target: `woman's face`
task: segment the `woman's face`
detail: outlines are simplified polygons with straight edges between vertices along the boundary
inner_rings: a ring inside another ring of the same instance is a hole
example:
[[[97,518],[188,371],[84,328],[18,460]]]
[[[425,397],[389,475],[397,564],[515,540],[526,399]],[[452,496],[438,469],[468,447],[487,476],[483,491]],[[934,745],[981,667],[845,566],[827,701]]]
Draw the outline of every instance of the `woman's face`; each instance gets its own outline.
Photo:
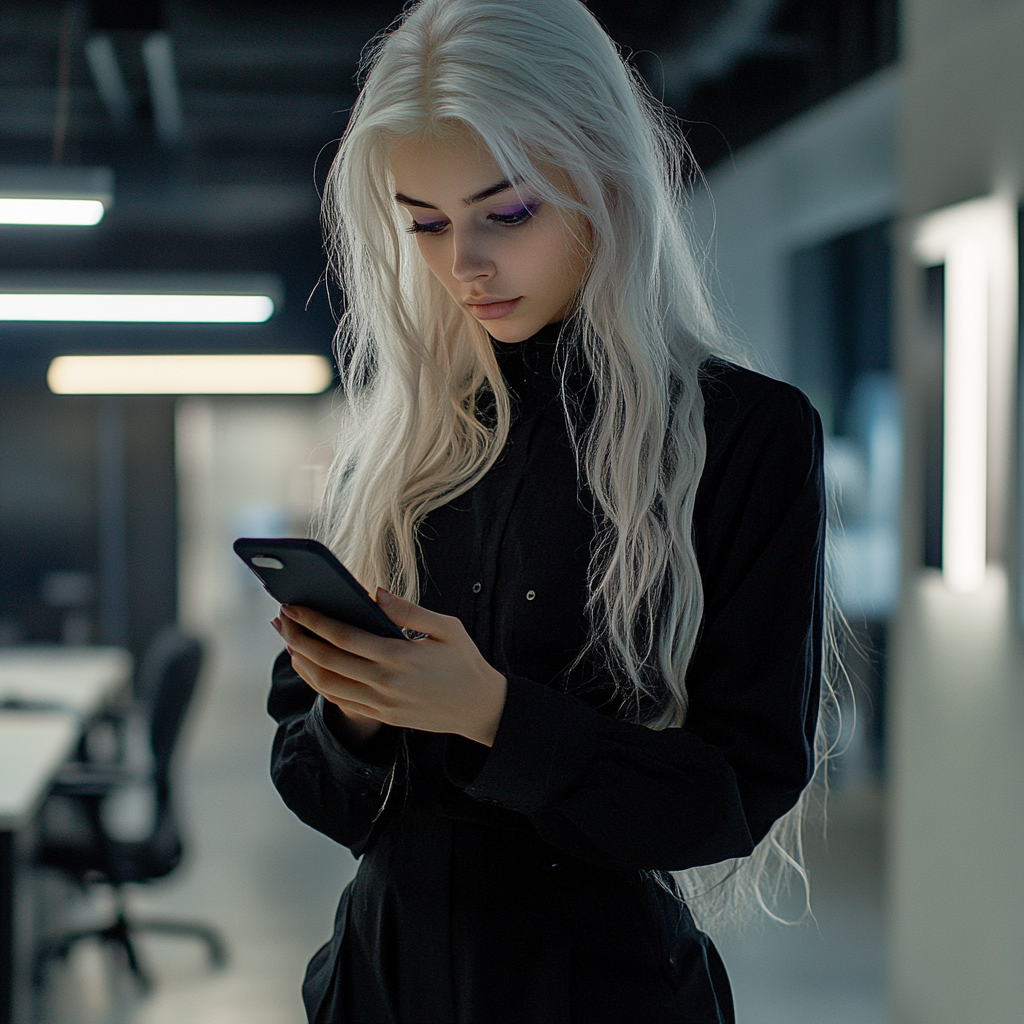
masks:
[[[544,203],[507,181],[487,149],[468,133],[441,141],[401,140],[391,154],[397,201],[406,211],[421,254],[430,270],[462,308],[478,319],[493,337],[502,342],[520,342],[567,314],[589,264],[590,227],[582,216]]]

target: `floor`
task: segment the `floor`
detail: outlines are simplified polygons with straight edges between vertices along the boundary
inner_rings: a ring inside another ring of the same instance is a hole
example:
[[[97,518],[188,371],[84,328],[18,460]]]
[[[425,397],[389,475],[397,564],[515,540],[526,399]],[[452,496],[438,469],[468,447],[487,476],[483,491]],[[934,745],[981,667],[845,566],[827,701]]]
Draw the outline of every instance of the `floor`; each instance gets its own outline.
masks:
[[[351,855],[297,821],[280,802],[268,779],[268,753],[273,727],[263,707],[276,638],[267,622],[275,608],[263,594],[253,592],[243,613],[220,626],[182,759],[182,812],[191,836],[190,858],[174,878],[133,896],[135,912],[199,919],[219,928],[232,951],[227,970],[209,974],[197,944],[167,939],[145,940],[144,953],[159,983],[149,997],[141,997],[114,960],[94,946],[81,945],[65,967],[53,968],[37,1015],[38,1024],[301,1024],[305,1019],[298,992],[305,962],[328,935],[337,896],[356,868]],[[770,924],[719,941],[733,980],[739,1024],[884,1024],[887,1020],[884,985],[886,959],[882,901],[881,802],[877,789],[855,779],[832,795],[828,844],[818,836],[809,843],[816,922],[790,928]],[[79,906],[79,919],[101,916],[105,908],[98,903]]]
[[[827,843],[818,830],[810,836],[808,855],[812,888],[812,908],[815,920],[791,927],[769,923],[749,929],[743,935],[720,938],[718,943],[732,980],[739,1024],[885,1024],[889,1019],[885,997],[886,951],[882,893],[881,798],[875,789],[853,787],[830,795]]]

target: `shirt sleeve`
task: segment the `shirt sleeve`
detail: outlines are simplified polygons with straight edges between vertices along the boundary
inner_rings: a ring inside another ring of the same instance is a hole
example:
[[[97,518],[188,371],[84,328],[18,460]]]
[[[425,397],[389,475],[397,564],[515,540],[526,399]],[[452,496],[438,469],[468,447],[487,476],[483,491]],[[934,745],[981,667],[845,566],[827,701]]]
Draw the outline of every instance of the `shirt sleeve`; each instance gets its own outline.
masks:
[[[279,725],[272,746],[271,777],[286,805],[305,823],[351,849],[357,857],[364,851],[387,798],[396,759],[400,731],[387,726],[356,753],[341,740],[336,708],[308,686],[293,670],[287,652],[282,652],[274,664],[268,710]]]
[[[793,806],[811,776],[821,670],[824,515],[821,423],[805,398],[793,388],[750,373],[761,393],[746,396],[730,392],[714,405],[720,415],[708,424],[708,459],[698,494],[694,523],[705,601],[700,637],[686,678],[690,704],[684,726],[656,731],[597,712],[575,696],[515,675],[509,676],[506,703],[491,750],[458,740],[449,744],[448,775],[471,796],[527,815],[542,838],[573,857],[616,868],[680,869],[749,855],[777,818]]]

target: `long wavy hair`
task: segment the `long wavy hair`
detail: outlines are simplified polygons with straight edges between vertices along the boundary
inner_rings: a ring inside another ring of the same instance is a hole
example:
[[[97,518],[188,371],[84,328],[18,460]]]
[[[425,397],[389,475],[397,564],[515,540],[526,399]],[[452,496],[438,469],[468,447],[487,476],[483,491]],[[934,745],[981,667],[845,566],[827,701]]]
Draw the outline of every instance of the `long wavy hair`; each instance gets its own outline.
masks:
[[[325,235],[344,303],[336,340],[344,394],[339,445],[317,519],[318,534],[371,590],[379,585],[415,601],[418,597],[417,528],[429,512],[471,488],[489,471],[506,442],[511,416],[510,399],[485,330],[462,311],[425,266],[395,204],[389,152],[399,139],[468,131],[485,145],[509,182],[561,210],[582,213],[592,230],[590,267],[559,342],[563,368],[575,358],[591,380],[596,409],[590,424],[577,425],[571,394],[563,393],[580,469],[597,503],[600,524],[589,577],[590,652],[600,656],[624,698],[624,711],[655,730],[682,726],[687,714],[686,676],[703,612],[703,593],[692,535],[693,508],[706,450],[699,368],[710,355],[730,350],[704,283],[702,255],[691,243],[685,201],[691,170],[680,130],[625,63],[601,26],[578,0],[421,0],[366,49],[362,87],[329,175],[324,200]],[[778,890],[779,868],[793,868],[805,879],[799,845],[802,801],[743,862],[682,872],[679,877],[688,901],[707,895],[704,922],[733,918],[754,905],[773,912],[765,895]]]

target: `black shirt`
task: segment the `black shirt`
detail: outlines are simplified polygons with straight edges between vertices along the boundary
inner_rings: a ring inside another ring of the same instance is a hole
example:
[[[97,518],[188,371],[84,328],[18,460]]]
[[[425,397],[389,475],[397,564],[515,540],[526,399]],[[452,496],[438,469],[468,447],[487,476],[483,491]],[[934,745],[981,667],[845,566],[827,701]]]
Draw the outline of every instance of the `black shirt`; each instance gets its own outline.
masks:
[[[311,961],[303,991],[313,1021],[515,1024],[636,1020],[714,1022],[733,1020],[727,978],[713,946],[654,873],[746,856],[793,804],[810,777],[820,681],[824,529],[821,427],[800,391],[717,359],[702,368],[708,452],[694,510],[694,534],[705,598],[704,618],[686,680],[690,703],[684,728],[654,731],[624,718],[621,699],[595,656],[577,660],[587,636],[586,581],[596,524],[591,496],[578,477],[552,363],[555,330],[550,328],[521,345],[494,345],[517,411],[501,459],[474,489],[428,515],[421,529],[421,604],[460,618],[488,661],[508,678],[507,702],[491,749],[459,737],[383,727],[369,746],[353,754],[332,726],[337,712],[296,677],[284,653],[276,662],[269,708],[278,723],[271,774],[284,800],[300,818],[363,857],[356,877],[341,898],[334,937]]]

